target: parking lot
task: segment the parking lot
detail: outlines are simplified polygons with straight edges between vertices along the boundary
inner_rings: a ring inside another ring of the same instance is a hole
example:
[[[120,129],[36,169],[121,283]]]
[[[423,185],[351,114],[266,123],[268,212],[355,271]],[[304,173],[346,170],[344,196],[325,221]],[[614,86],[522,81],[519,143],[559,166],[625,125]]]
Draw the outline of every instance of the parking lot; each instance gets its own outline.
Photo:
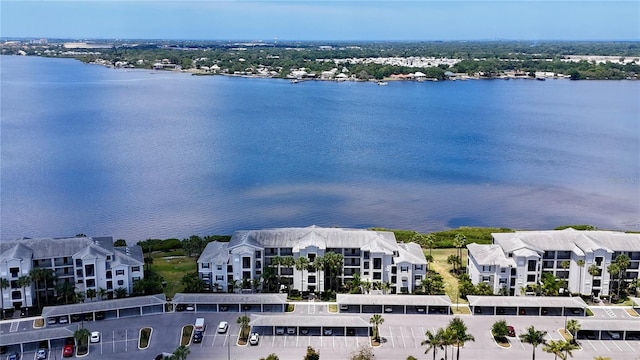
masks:
[[[322,327],[308,327],[303,335],[300,327],[292,334],[288,333],[286,324],[277,327],[285,329],[282,335],[276,335],[272,327],[257,327],[251,330],[260,333],[260,340],[257,345],[237,346],[239,326],[236,322],[239,313],[216,313],[182,312],[114,320],[84,322],[83,326],[91,331],[101,331],[101,341],[90,345],[90,352],[86,359],[152,359],[161,352],[173,352],[179,345],[181,326],[193,324],[198,316],[205,318],[207,327],[201,343],[190,344],[190,359],[258,359],[272,353],[277,354],[282,360],[302,358],[308,345],[321,353],[323,358],[344,359],[361,347],[371,346],[367,335],[363,333],[344,334],[342,330],[334,329],[330,335],[325,335]],[[482,316],[464,315],[460,316],[476,340],[465,345],[461,350],[461,357],[470,358],[471,353],[476,360],[501,358],[505,356],[529,358],[531,354],[531,346],[523,343],[516,337],[510,338],[511,347],[507,349],[500,348],[494,341],[490,333],[490,326],[497,320],[504,319],[515,328],[516,334],[523,333],[528,326],[535,325],[536,329],[548,331],[546,340],[560,340],[561,336],[558,330],[564,326],[565,317],[533,316]],[[380,347],[375,347],[374,351],[378,358],[385,359],[405,358],[410,355],[421,358],[426,347],[420,345],[427,331],[435,331],[441,327],[446,327],[452,316],[443,315],[423,316],[392,314],[383,314],[384,322],[379,328],[383,342]],[[592,359],[597,355],[608,356],[614,359],[640,359],[640,341],[610,340],[595,340],[585,339],[579,341],[583,349],[574,352],[574,359]],[[329,313],[326,305],[314,304],[297,304],[293,317],[305,314],[337,317],[345,315]],[[138,338],[141,327],[152,327],[153,331],[148,349],[138,350]],[[52,345],[49,358],[61,358],[62,343]],[[215,332],[219,321],[228,321],[229,330],[223,334]],[[19,329],[32,329],[32,321],[22,321],[12,327]],[[612,309],[616,317],[630,319],[623,309]],[[34,359],[35,348],[23,354],[23,359]],[[605,309],[595,309],[596,316],[608,315]],[[5,323],[0,327],[2,331],[9,331],[12,325]],[[437,359],[444,354],[439,350]]]

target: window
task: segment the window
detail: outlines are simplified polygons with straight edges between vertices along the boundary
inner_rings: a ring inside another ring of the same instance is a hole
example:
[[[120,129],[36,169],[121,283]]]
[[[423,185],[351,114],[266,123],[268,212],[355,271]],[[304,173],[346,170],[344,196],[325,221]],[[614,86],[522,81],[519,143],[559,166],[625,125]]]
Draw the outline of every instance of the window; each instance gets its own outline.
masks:
[[[603,257],[596,257],[595,260],[595,262],[597,266],[601,266],[603,261]]]
[[[210,265],[209,263],[201,263],[201,268],[204,269],[209,269]]]
[[[86,282],[86,286],[89,287],[94,287],[96,286],[95,281],[95,279],[87,279]]]
[[[488,283],[489,281],[490,283],[491,278],[488,276],[483,276],[481,281],[484,282]]]
[[[501,268],[500,271],[502,273],[506,273],[506,268]]]
[[[369,259],[370,257],[370,252],[368,251],[364,251],[363,256],[364,254],[364,259]]]
[[[222,281],[224,280],[224,276],[222,275],[216,275],[216,281]]]
[[[107,279],[111,279],[112,277],[112,272],[113,271],[110,270],[106,271],[106,277]]]
[[[316,255],[317,254],[308,254],[308,258],[310,263],[313,263],[315,261]]]
[[[82,267],[82,260],[80,259],[76,259],[75,264],[76,262],[76,267]]]
[[[527,278],[527,282],[535,282],[536,280],[536,275],[528,275]]]
[[[82,269],[77,269],[76,271],[76,275],[77,277],[81,277],[83,276],[83,272]]]
[[[124,280],[118,280],[117,282],[118,286],[123,286],[124,284]]]
[[[12,300],[20,300],[22,297],[22,295],[20,291],[13,291],[12,294]]]
[[[125,273],[123,269],[119,269],[121,270],[116,270],[116,276],[123,276]]]
[[[139,272],[140,270],[140,266],[133,266],[131,269],[132,272]]]
[[[483,264],[482,268],[482,272],[488,272],[492,271],[492,266],[484,266]]]
[[[85,281],[82,279],[78,279],[77,282],[79,284],[81,284]]]
[[[423,270],[424,266],[425,265],[415,265],[415,270]]]
[[[528,271],[536,271],[537,260],[529,260],[528,263]]]
[[[109,290],[113,289],[112,281],[108,280],[110,281],[107,281],[107,290]]]
[[[293,253],[292,248],[280,248],[280,255],[283,256],[291,256]]]
[[[374,264],[373,262],[374,269],[381,269],[382,267],[382,259],[380,258],[374,258]]]
[[[316,276],[314,275],[309,275],[308,278],[308,283],[316,283]]]
[[[254,254],[255,258],[260,258],[261,256],[261,252],[260,250],[256,250]]]
[[[401,266],[401,272],[408,272],[408,266]],[[379,267],[378,268],[379,270]]]
[[[414,277],[414,281],[417,281],[415,282],[422,280],[422,276],[420,275],[415,275]]]
[[[227,265],[227,271],[228,273],[232,273],[233,271],[233,265]]]
[[[140,279],[140,277],[133,277],[132,280],[134,282],[141,280]]]
[[[397,281],[397,276],[391,276],[391,281],[389,282],[393,283],[396,283]]]
[[[382,276],[381,278],[381,273],[379,272],[374,272],[373,275],[373,279],[376,280],[381,280]]]
[[[364,263],[364,269],[369,269],[369,263],[370,262],[366,261]]]
[[[14,268],[10,268],[11,277],[18,277],[19,275],[19,268],[15,267]]]
[[[242,268],[245,269],[251,268],[251,258],[249,257],[242,257]]]
[[[593,287],[600,287],[601,285],[601,280],[597,279],[594,279],[593,282]]]
[[[222,265],[218,265],[217,268],[218,271],[222,271],[223,270],[223,266]]]

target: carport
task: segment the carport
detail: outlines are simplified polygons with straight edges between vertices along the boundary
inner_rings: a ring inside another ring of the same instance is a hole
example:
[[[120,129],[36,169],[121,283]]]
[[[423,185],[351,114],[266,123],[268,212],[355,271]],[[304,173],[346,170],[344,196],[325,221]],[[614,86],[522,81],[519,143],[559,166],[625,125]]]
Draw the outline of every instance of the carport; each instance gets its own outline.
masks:
[[[337,294],[337,298],[338,308],[340,313],[384,313],[407,314],[450,314],[451,299],[445,295],[395,295],[397,294],[385,295],[355,294]]]
[[[65,339],[74,336],[74,331],[77,330],[77,326],[73,326],[50,328],[46,328],[20,332],[10,333],[6,333],[0,336],[0,346],[5,347],[19,346],[20,350],[19,352],[22,353],[30,351],[35,351],[39,348],[41,343],[46,342],[48,349],[52,349],[52,351],[61,350]]]
[[[543,297],[521,296],[479,296],[469,295],[467,297],[472,313],[476,315],[510,315],[533,316],[585,316],[587,305],[580,297]]]
[[[601,320],[597,319],[579,319],[580,329],[577,334],[577,339],[598,340],[640,340],[640,322],[636,319],[630,319],[626,320],[616,319]]]
[[[630,299],[632,302],[632,306],[634,310],[638,313],[640,313],[640,298],[636,297],[630,297]]]
[[[79,304],[64,305],[48,307],[43,308],[42,315],[45,319],[54,318],[67,317],[68,321],[73,322],[90,321],[96,319],[127,317],[163,313],[165,308],[166,298],[164,294],[157,294],[155,295],[125,298],[119,299],[98,301]]]
[[[174,306],[174,310],[178,310],[188,305],[193,305],[196,312],[285,312],[287,304],[287,295],[279,293],[267,294],[234,294],[190,293],[177,293],[172,300]]]
[[[324,336],[370,336],[372,331],[372,327],[368,320],[360,316],[354,316],[328,315],[324,316],[316,315],[258,315],[252,314],[249,325],[253,328],[251,332],[257,332],[263,335],[282,335],[287,334]],[[276,332],[277,327],[283,330],[281,334]]]

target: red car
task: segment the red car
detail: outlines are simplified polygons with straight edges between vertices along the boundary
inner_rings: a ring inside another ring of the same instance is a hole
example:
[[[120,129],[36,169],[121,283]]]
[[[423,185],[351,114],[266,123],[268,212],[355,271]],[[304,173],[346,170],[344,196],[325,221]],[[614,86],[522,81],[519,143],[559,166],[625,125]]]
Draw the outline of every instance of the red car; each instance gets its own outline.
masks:
[[[63,357],[72,357],[74,354],[74,346],[69,344],[68,344],[64,346],[63,351]]]
[[[515,331],[513,326],[508,326],[508,336],[511,337],[515,337]]]

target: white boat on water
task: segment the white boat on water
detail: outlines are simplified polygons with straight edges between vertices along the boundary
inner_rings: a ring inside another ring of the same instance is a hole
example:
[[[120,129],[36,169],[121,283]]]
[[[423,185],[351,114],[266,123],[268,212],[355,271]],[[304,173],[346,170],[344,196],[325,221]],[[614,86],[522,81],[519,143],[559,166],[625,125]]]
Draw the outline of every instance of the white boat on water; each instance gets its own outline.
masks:
[[[385,86],[388,85],[388,82],[383,81],[379,81],[378,80],[377,85],[381,86]]]
[[[291,84],[295,84],[299,82],[299,80],[295,79],[294,79],[290,81]]]

